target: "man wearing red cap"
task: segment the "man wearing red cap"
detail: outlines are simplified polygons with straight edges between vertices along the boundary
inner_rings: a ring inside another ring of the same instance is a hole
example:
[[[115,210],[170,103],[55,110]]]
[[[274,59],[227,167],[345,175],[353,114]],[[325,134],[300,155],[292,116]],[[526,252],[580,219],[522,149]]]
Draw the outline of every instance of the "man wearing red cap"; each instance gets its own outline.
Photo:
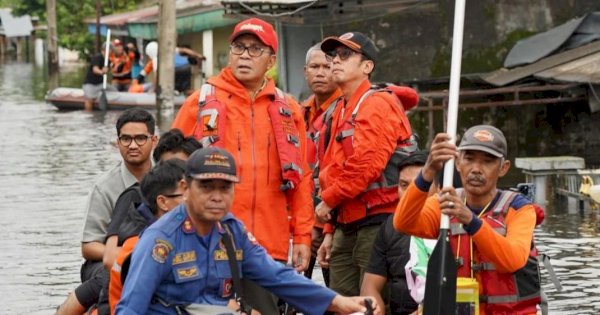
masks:
[[[210,78],[207,84],[188,98],[180,110],[172,126],[181,130],[186,136],[193,135],[205,145],[222,147],[233,153],[237,164],[240,181],[235,187],[236,196],[232,208],[233,214],[241,220],[273,258],[283,263],[287,262],[289,251],[289,238],[293,237],[293,264],[299,272],[305,270],[310,258],[311,231],[314,221],[311,194],[311,173],[305,158],[306,139],[304,122],[299,105],[276,88],[273,80],[266,77],[266,72],[276,64],[277,36],[271,24],[259,19],[253,18],[238,23],[230,37],[229,65],[218,76]],[[264,314],[277,313],[275,301],[271,298],[269,302],[261,301],[255,306]],[[267,292],[258,288],[248,288],[247,293]]]
[[[375,66],[377,50],[371,40],[361,33],[351,32],[338,37],[329,37],[322,42],[321,49],[331,58],[333,79],[342,91],[343,96],[333,115],[331,133],[328,147],[320,164],[321,201],[315,210],[319,220],[335,223],[335,232],[328,223],[324,229],[327,234],[323,244],[319,250],[319,262],[330,267],[330,287],[343,295],[358,295],[363,274],[368,262],[373,243],[380,226],[394,210],[398,199],[397,188],[399,172],[391,161],[392,154],[402,146],[403,142],[409,139],[412,133],[410,125],[400,101],[394,94],[386,90],[373,89],[369,80]]]

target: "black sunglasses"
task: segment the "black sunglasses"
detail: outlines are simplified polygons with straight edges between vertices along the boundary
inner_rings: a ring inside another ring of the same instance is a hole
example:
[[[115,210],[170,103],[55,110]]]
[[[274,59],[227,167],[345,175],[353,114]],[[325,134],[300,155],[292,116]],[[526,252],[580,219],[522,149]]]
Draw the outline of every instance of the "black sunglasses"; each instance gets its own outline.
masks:
[[[336,49],[326,52],[326,57],[327,57],[329,61],[331,61],[337,56],[339,56],[340,60],[344,61],[346,60],[351,56],[355,54],[362,55],[362,53],[353,50],[347,47],[343,46],[339,47],[336,48]]]

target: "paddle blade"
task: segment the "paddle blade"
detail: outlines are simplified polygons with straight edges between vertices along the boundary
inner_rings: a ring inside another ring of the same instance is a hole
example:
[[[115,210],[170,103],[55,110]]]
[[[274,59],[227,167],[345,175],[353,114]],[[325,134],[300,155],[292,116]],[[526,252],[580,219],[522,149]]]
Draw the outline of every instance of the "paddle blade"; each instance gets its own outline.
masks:
[[[99,109],[102,111],[106,111],[108,107],[108,103],[105,89],[103,89],[99,98],[98,103],[99,105]]]
[[[427,271],[423,315],[456,315],[456,282],[457,276],[456,263],[452,253],[448,237],[448,229],[440,229],[440,233],[438,241],[429,259]]]

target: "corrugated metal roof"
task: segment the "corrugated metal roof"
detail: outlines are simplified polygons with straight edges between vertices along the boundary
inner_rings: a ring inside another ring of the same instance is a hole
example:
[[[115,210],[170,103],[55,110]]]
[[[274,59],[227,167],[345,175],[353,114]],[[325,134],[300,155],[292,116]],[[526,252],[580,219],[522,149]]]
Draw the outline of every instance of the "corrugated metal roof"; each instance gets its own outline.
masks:
[[[481,78],[485,81],[496,86],[503,86],[512,83],[548,69],[576,60],[595,53],[600,52],[600,40],[589,44],[542,59],[540,61],[524,66],[515,68],[510,70],[503,68],[487,74],[482,75]]]
[[[11,37],[30,36],[33,30],[33,26],[29,15],[24,15],[20,17],[14,17],[11,13],[11,9],[0,9],[0,34],[4,35],[7,37]]]
[[[149,7],[131,11],[103,16],[100,19],[100,24],[113,27],[118,26],[123,26],[129,22],[133,22],[152,16],[157,16],[159,11],[157,6],[153,6]],[[95,25],[97,19],[93,18],[83,20],[87,23]]]
[[[519,41],[511,49],[504,62],[504,67],[511,68],[536,62],[550,55],[573,49],[587,44],[600,39],[600,11],[587,14],[580,18],[574,19],[559,26]]]
[[[595,53],[569,62],[534,74],[535,77],[542,79],[566,82],[572,82],[585,83],[600,84],[600,52]]]
[[[204,7],[186,11],[185,14],[178,14],[176,21],[176,27],[177,33],[182,34],[193,32],[198,32],[234,24],[238,21],[237,20],[223,17],[224,10],[220,7],[211,6],[213,7]],[[147,39],[155,39],[158,37],[157,30],[157,18],[149,18],[142,21],[127,24],[128,32],[131,37]]]
[[[227,19],[223,18],[223,8],[219,2],[214,0],[179,0],[176,4],[177,16],[176,20],[177,28],[177,32],[181,34],[191,32],[195,32],[233,24],[238,20]],[[157,39],[156,26],[159,14],[159,6],[153,6],[137,10],[104,16],[100,18],[101,30],[101,34],[105,36],[107,27],[110,28],[115,35],[147,39]],[[89,33],[95,34],[95,19],[91,18],[84,21],[88,24]]]
[[[430,0],[366,0],[356,1],[334,0],[315,0],[311,1],[301,0],[255,0],[243,1],[227,0],[221,2],[225,8],[225,16],[256,16],[268,19],[276,19],[284,23],[295,24],[340,24],[363,19],[384,14],[390,14],[418,6],[438,5],[438,1]]]

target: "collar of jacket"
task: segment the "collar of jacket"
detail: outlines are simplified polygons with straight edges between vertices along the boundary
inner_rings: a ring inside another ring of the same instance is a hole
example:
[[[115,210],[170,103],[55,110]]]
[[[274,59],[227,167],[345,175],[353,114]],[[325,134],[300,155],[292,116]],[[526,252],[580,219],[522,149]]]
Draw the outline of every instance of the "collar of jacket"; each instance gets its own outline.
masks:
[[[224,90],[233,95],[235,95],[243,99],[248,101],[249,103],[252,101],[250,93],[246,89],[241,82],[238,81],[235,77],[230,67],[225,67],[219,75],[208,79],[208,83],[209,83],[220,89]],[[267,96],[274,97],[275,93],[275,84],[272,79],[268,78],[266,84],[258,94],[255,99],[255,101],[262,97]]]

